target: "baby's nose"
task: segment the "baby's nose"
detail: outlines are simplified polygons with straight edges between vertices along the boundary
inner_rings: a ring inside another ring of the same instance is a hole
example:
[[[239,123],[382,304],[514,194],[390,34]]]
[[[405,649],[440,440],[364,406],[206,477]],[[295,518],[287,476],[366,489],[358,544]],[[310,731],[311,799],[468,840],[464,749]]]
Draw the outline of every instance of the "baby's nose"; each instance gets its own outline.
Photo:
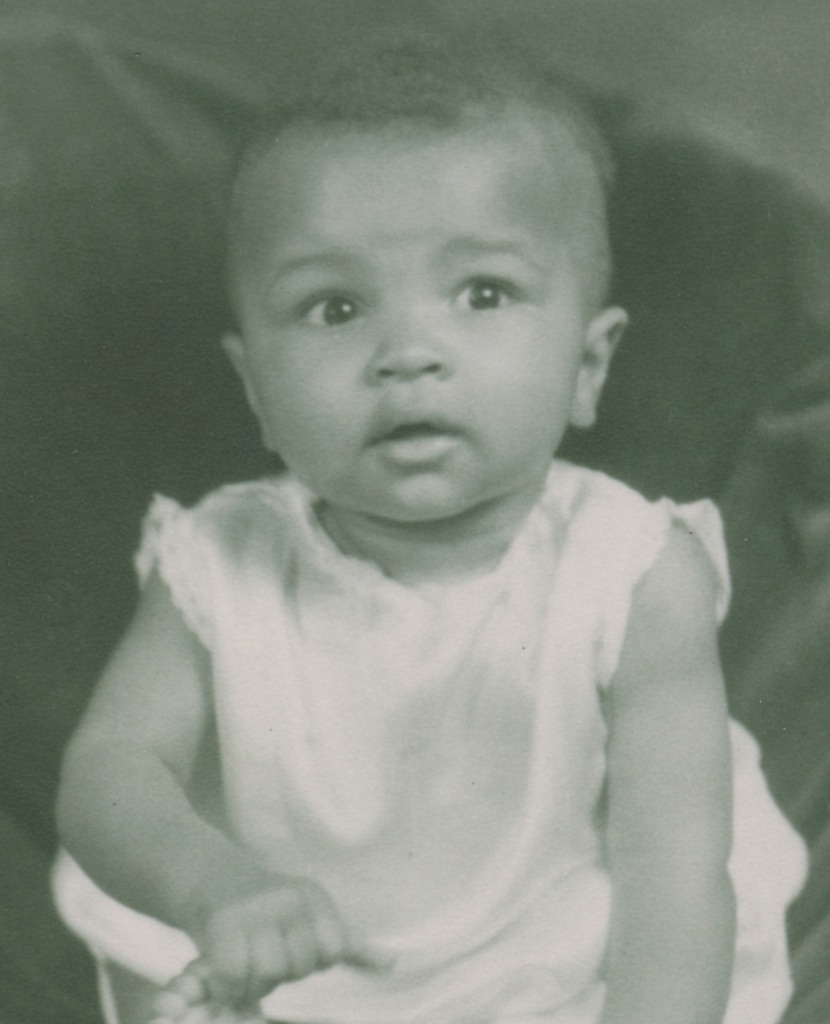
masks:
[[[424,332],[397,332],[392,336],[386,336],[374,355],[370,371],[373,379],[378,382],[409,381],[425,376],[444,377],[449,374],[449,363],[447,353],[437,340],[430,337]]]

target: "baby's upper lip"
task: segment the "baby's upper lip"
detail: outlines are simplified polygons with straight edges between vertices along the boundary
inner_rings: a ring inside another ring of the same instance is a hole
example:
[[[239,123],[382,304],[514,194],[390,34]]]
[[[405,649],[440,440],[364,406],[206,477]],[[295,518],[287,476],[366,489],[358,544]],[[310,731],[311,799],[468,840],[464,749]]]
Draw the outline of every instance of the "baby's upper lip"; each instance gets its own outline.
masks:
[[[370,444],[376,444],[388,441],[400,440],[427,435],[456,435],[462,432],[458,424],[439,414],[426,413],[422,414],[411,414],[383,417],[370,432]]]

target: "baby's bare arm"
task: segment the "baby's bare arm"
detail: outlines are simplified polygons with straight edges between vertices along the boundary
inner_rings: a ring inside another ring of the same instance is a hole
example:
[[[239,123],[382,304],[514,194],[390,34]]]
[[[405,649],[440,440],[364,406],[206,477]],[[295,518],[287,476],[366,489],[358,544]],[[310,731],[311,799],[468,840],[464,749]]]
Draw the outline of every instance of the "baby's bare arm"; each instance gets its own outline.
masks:
[[[213,994],[219,1000],[236,1003],[259,997],[281,981],[301,976],[353,954],[338,914],[323,890],[309,880],[278,876],[263,869],[249,853],[196,813],[186,795],[202,742],[214,727],[206,653],[183,621],[162,581],[153,577],[145,590],[136,616],[107,667],[65,757],[58,801],[59,829],[64,843],[94,880],[120,901],[190,933],[209,967]]]
[[[145,590],[137,613],[106,668],[64,758],[58,801],[58,824],[63,842],[96,881],[116,898],[176,926],[186,928],[206,881],[221,882],[224,874],[236,877],[249,867],[243,853],[221,833],[195,814],[185,794],[201,743],[212,723],[205,653],[174,606],[164,583],[153,577]]]
[[[726,705],[717,651],[712,572],[698,543],[677,529],[662,559],[636,592],[621,666],[612,686],[609,719],[609,849],[613,889],[612,918],[606,1001],[601,1024],[722,1024],[731,975],[734,928],[734,899],[727,870],[731,836],[731,776]]]

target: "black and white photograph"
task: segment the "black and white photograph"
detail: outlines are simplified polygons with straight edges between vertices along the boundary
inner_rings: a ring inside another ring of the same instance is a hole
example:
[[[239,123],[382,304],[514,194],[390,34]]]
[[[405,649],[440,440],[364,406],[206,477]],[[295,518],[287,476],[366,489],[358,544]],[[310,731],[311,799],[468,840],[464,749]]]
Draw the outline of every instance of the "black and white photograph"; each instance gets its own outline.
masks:
[[[0,3],[0,1024],[830,1024],[830,7],[821,0],[21,0]]]

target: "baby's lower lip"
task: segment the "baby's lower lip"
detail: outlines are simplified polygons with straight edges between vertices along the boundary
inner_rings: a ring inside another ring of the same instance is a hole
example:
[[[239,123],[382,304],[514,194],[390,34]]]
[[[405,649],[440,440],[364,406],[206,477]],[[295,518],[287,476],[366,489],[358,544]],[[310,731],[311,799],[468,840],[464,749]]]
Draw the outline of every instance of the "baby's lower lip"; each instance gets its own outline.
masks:
[[[428,424],[413,424],[399,427],[380,437],[375,444],[387,458],[397,462],[413,464],[433,461],[442,457],[457,445],[459,438],[458,433],[450,429],[435,427]]]

